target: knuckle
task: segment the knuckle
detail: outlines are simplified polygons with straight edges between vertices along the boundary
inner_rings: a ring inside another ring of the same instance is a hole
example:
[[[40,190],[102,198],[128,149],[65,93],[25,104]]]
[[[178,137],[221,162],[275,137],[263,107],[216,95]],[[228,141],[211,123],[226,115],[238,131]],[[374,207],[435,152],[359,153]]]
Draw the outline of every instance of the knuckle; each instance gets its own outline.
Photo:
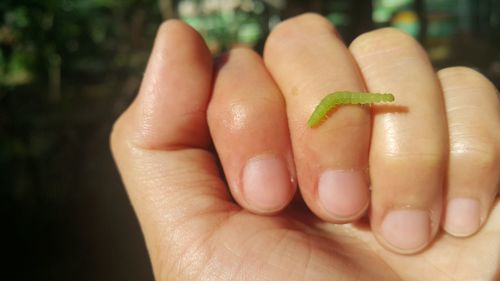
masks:
[[[376,157],[378,160],[376,165],[381,167],[385,170],[402,170],[400,169],[411,170],[416,169],[420,170],[425,169],[430,171],[434,171],[439,170],[444,166],[445,162],[445,157],[442,153],[434,152],[425,152],[410,152],[394,154],[387,154],[380,156]]]
[[[266,41],[264,53],[273,52],[276,50],[280,50],[284,48],[290,48],[290,39],[302,40],[304,36],[309,36],[316,33],[326,31],[336,33],[334,26],[325,18],[319,14],[311,13],[306,13],[286,20],[277,25],[270,33]]]
[[[158,34],[162,34],[170,32],[171,29],[175,30],[180,29],[190,29],[189,26],[180,20],[174,19],[170,19],[162,22],[159,27],[157,32]]]
[[[164,32],[168,30],[169,27],[172,22],[173,21],[168,20],[164,20],[166,21],[161,22],[160,27],[159,25],[157,33],[159,33],[159,34]]]
[[[463,164],[469,166],[473,166],[479,169],[483,170],[489,170],[497,168],[500,166],[500,154],[498,146],[493,145],[493,143],[484,143],[482,144],[477,144],[473,147],[469,147],[465,149],[461,146],[458,148],[452,147],[451,158],[457,161],[459,161]]]
[[[248,125],[252,120],[256,119],[255,116],[257,111],[244,101],[236,99],[228,100],[221,101],[215,104],[211,104],[208,109],[207,115],[209,124],[212,126],[220,127],[224,128],[233,133],[241,131],[248,127]]]
[[[438,71],[438,77],[445,82],[450,83],[448,84],[459,83],[466,86],[471,85],[469,86],[474,86],[486,84],[490,83],[488,79],[484,75],[477,71],[471,68],[462,66],[456,66],[452,67],[448,67]]]
[[[163,46],[167,46],[169,41],[178,41],[177,44],[181,45],[187,50],[193,51],[193,54],[200,56],[202,54],[209,51],[204,49],[205,45],[204,40],[200,34],[192,27],[186,23],[180,20],[176,19],[170,19],[161,23],[158,28],[155,41],[155,45]]]
[[[453,66],[451,67],[447,67],[440,70],[439,71],[438,73],[445,76],[464,76],[480,74],[475,70],[471,68],[463,66]]]
[[[326,18],[321,15],[316,13],[308,12],[292,18],[288,20],[283,22],[283,25],[289,24],[293,24],[295,26],[299,26],[297,27],[303,26],[307,27],[309,29],[310,27],[331,29],[332,28],[332,24]]]
[[[240,104],[236,103],[229,102],[228,100],[217,100],[209,104],[207,111],[207,120],[210,127],[217,127],[236,128],[241,126],[235,126],[239,122],[243,122],[247,115],[245,110]]]
[[[134,132],[131,132],[131,126],[133,126],[132,121],[133,110],[132,109],[133,105],[131,105],[116,119],[111,128],[109,136],[109,143],[112,154],[116,155],[118,151],[128,146],[130,139],[134,137]]]
[[[114,123],[112,126],[111,131],[109,137],[109,142],[111,149],[113,153],[115,152],[119,142],[121,139],[123,123],[122,118],[123,120],[123,113]]]
[[[408,34],[398,29],[388,27],[390,28],[383,28],[368,32],[361,35],[354,39],[350,46],[350,49],[355,52],[366,52],[375,53],[379,51],[384,52],[389,49],[393,52],[404,52],[417,50],[422,51],[420,46],[416,40]]]
[[[301,15],[300,15],[286,20],[277,25],[272,31],[270,36],[274,35],[274,36],[278,35],[285,36],[290,34],[290,32],[298,32],[303,30],[301,29],[307,29],[308,31],[320,29],[332,29],[333,27],[331,23],[327,19],[322,16],[318,14],[312,13],[306,13]]]

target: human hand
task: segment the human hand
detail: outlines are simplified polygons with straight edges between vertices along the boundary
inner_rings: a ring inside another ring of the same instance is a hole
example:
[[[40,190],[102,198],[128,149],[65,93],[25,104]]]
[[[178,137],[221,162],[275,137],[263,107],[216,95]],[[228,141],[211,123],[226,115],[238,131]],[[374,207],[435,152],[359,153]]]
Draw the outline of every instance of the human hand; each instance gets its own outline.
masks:
[[[273,31],[266,44],[264,60],[249,50],[240,48],[231,52],[218,67],[212,86],[212,58],[199,35],[181,22],[169,21],[161,27],[137,98],[116,123],[112,135],[112,149],[126,187],[141,224],[157,280],[454,280],[492,280],[499,277],[500,209],[497,193],[499,177],[499,105],[495,87],[478,73],[462,68],[451,68],[435,74],[418,44],[402,33],[388,29],[371,32],[355,40],[348,50],[335,35],[327,21],[315,15],[304,15],[284,22]],[[324,124],[314,129],[308,128],[306,122],[314,107],[325,94],[338,90],[363,90],[365,86],[370,92],[392,92],[396,97],[396,106],[372,107],[347,106],[339,107]],[[230,192],[238,204],[232,202],[210,147],[213,141],[223,167]],[[465,199],[455,205],[456,214],[446,210],[448,199],[473,198],[480,203],[478,208]],[[469,236],[483,224],[476,234],[465,239],[438,232],[440,224],[456,236]],[[370,203],[370,228],[363,224],[362,216]],[[297,178],[302,193],[285,209],[295,194]],[[328,188],[318,191],[318,184],[325,183]],[[390,213],[394,222],[383,222]]]

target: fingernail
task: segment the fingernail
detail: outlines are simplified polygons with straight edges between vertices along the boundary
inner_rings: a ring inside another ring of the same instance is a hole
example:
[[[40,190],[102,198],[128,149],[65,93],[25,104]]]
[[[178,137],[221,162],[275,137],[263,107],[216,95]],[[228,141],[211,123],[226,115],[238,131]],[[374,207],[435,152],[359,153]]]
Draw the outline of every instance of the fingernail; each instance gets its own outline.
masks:
[[[448,202],[446,215],[445,222],[445,230],[449,233],[455,236],[459,237],[463,237],[468,236],[476,232],[480,225],[480,206],[478,201],[473,199],[467,198],[455,198]]]
[[[293,190],[290,173],[285,162],[277,157],[267,155],[256,157],[249,160],[244,169],[243,176],[243,195],[248,203],[255,208],[262,211],[275,211],[280,209],[287,205],[292,196]]]
[[[318,193],[319,201],[327,212],[331,214],[334,218],[341,219],[351,218],[359,214],[366,208],[369,201],[368,187],[361,172],[345,170],[327,170],[321,174],[318,184]]]
[[[381,227],[382,235],[386,242],[396,248],[404,252],[409,252],[418,250],[427,244],[429,240],[430,230],[430,221],[429,216],[426,211],[411,209],[401,209],[399,210],[390,211],[385,217]]]

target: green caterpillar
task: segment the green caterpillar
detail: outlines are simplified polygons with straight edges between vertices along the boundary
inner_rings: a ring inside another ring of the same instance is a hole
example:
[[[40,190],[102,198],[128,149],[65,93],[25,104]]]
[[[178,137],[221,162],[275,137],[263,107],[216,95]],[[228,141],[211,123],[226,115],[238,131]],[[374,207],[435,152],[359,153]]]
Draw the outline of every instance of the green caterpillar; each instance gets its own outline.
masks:
[[[373,93],[359,92],[339,91],[330,94],[323,98],[314,111],[308,121],[308,126],[312,128],[318,125],[330,111],[332,109],[338,105],[349,104],[370,104],[384,102],[393,102],[395,99],[393,95],[388,93]]]

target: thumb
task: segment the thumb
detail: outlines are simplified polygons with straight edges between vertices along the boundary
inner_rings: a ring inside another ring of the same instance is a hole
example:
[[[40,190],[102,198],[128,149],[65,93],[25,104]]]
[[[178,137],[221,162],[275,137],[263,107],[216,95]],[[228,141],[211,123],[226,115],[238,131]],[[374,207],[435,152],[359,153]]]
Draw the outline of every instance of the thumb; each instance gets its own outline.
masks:
[[[212,233],[216,226],[235,205],[229,202],[229,196],[212,155],[207,149],[210,140],[206,117],[206,109],[210,98],[212,74],[212,56],[198,33],[180,21],[172,20],[165,23],[160,27],[138,96],[132,104],[115,123],[111,137],[111,148],[123,181],[141,225],[156,274],[162,275],[159,264],[173,262],[180,257],[187,247],[200,241],[208,233]],[[164,253],[168,247],[168,256]]]

